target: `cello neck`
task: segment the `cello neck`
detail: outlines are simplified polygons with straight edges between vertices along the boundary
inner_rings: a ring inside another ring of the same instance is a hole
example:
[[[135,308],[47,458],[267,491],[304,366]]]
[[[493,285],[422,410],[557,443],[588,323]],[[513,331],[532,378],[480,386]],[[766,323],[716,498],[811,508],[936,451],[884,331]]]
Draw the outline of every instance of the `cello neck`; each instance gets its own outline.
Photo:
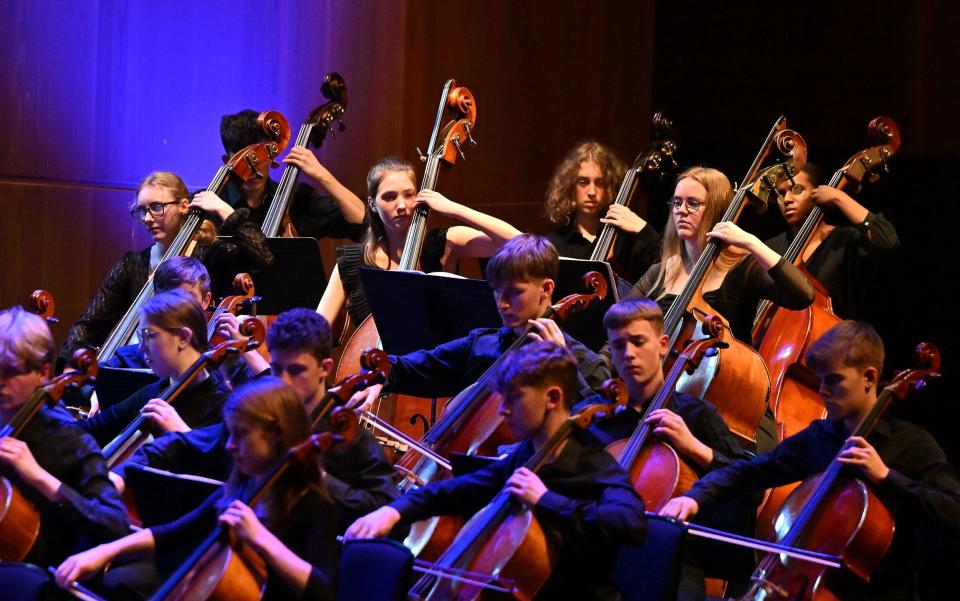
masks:
[[[618,461],[619,465],[627,471],[633,465],[652,434],[653,426],[646,423],[646,418],[654,411],[665,407],[669,400],[687,364],[682,355],[673,365],[657,393],[649,403],[642,415],[636,428],[629,439]]]
[[[276,237],[289,207],[290,202],[300,171],[299,167],[291,163],[287,163],[282,174],[276,191],[269,207],[261,230],[266,237]],[[314,123],[307,122],[301,125],[294,146],[306,148],[313,133]]]

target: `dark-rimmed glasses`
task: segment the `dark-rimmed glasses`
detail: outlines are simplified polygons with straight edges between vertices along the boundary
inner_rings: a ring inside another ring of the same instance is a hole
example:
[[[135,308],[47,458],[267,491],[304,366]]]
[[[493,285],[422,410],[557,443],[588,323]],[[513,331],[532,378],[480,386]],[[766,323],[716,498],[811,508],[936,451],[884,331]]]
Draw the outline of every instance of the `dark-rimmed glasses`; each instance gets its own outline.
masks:
[[[148,211],[155,218],[162,217],[165,211],[167,205],[178,203],[178,199],[173,201],[163,202],[155,202],[149,203],[146,207],[136,206],[130,210],[130,215],[135,221],[142,222],[144,221]]]

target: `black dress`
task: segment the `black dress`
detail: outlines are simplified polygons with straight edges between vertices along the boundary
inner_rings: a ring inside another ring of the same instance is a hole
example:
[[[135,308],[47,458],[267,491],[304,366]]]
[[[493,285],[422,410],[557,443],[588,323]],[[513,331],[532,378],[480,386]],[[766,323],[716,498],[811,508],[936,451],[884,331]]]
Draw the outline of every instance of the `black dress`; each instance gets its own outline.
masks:
[[[371,313],[368,301],[360,277],[360,267],[369,267],[364,260],[362,243],[353,245],[344,245],[337,248],[337,264],[346,300],[346,309],[353,323],[358,326]],[[426,273],[442,271],[442,261],[446,246],[446,237],[448,228],[430,229],[425,236],[421,259],[422,270]]]

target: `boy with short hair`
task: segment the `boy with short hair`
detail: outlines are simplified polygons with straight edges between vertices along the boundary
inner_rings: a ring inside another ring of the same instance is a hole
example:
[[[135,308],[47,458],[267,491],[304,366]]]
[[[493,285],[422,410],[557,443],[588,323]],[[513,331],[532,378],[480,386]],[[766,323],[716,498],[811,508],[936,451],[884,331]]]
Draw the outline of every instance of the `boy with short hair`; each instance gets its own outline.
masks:
[[[355,522],[347,531],[346,538],[385,537],[394,527],[437,515],[457,515],[467,517],[479,511],[502,490],[510,492],[517,501],[529,506],[543,527],[557,531],[561,538],[557,564],[537,599],[619,599],[611,574],[618,545],[642,542],[646,526],[643,503],[623,471],[589,432],[576,430],[550,462],[536,473],[523,466],[557,431],[570,415],[571,400],[578,388],[577,362],[569,350],[550,341],[539,341],[510,353],[496,379],[495,389],[502,395],[500,413],[519,442],[506,457],[469,474],[423,486]]]

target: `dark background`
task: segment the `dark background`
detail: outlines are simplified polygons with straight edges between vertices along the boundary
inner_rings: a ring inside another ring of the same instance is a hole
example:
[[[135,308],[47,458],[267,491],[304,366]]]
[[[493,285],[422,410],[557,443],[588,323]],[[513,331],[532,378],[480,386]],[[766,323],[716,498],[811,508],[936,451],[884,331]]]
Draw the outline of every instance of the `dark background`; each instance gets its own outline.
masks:
[[[714,165],[739,181],[775,118],[782,113],[807,141],[810,159],[831,172],[867,144],[866,123],[880,113],[896,119],[904,141],[888,175],[858,196],[865,205],[888,216],[899,231],[902,249],[878,282],[869,315],[888,343],[887,371],[910,364],[910,350],[920,339],[937,343],[944,354],[946,380],[900,410],[932,430],[956,463],[960,449],[953,432],[957,411],[950,379],[957,354],[952,315],[955,174],[960,127],[954,114],[958,92],[958,10],[947,1],[810,3],[804,4],[675,2],[646,0],[617,2],[409,1],[173,3],[43,3],[9,0],[0,31],[0,104],[7,119],[0,138],[0,305],[22,302],[35,287],[53,291],[63,324],[54,329],[59,340],[83,309],[109,265],[126,249],[146,247],[149,238],[125,214],[137,182],[152,169],[175,170],[193,187],[206,186],[219,164],[219,116],[245,108],[282,110],[295,129],[309,110],[323,102],[319,89],[324,72],[335,69],[345,76],[350,95],[345,132],[319,150],[320,160],[361,196],[366,168],[388,152],[415,159],[414,147],[426,145],[443,81],[451,76],[474,91],[478,103],[477,148],[438,181],[440,192],[510,221],[523,230],[546,231],[540,203],[553,166],[574,143],[591,137],[609,144],[628,162],[649,142],[649,119],[655,110],[665,111],[677,124],[681,165]],[[661,228],[668,185],[636,198],[634,209]],[[783,227],[775,211],[746,220],[749,229],[768,236]],[[335,241],[323,243],[328,270]]]

